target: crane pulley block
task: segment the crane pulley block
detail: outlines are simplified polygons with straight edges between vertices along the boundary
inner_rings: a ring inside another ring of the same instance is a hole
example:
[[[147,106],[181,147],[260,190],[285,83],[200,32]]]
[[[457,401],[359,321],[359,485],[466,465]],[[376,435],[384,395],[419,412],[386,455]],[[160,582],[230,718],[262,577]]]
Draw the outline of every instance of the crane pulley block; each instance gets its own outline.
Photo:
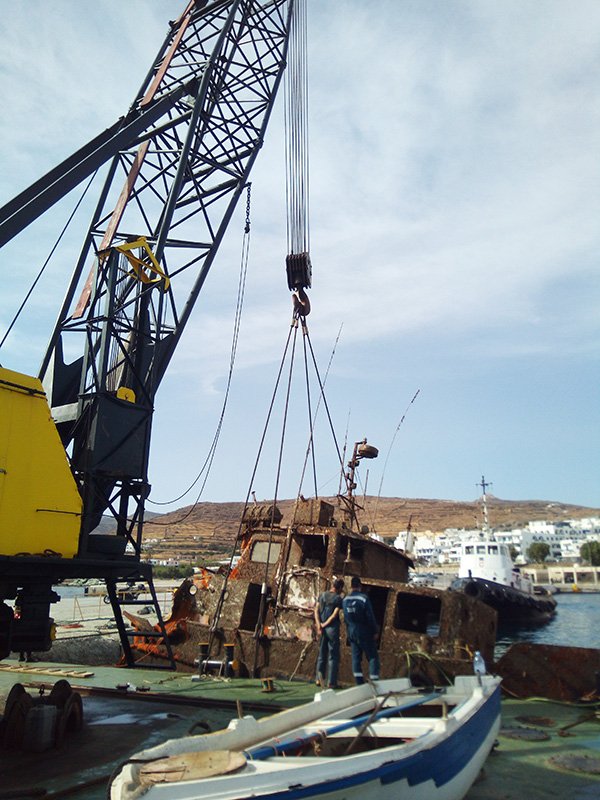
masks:
[[[311,287],[312,279],[312,267],[309,252],[303,252],[301,253],[293,253],[286,256],[286,265],[288,288],[292,291],[298,289]]]

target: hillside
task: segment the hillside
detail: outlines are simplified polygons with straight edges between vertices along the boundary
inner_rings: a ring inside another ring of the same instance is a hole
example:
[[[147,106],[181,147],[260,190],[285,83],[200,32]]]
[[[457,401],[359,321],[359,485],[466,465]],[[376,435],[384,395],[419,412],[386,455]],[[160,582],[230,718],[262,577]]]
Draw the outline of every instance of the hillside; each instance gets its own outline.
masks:
[[[153,518],[144,525],[144,540],[152,557],[163,558],[177,558],[194,561],[211,554],[228,554],[236,536],[243,507],[243,503],[216,503],[206,502]],[[367,497],[360,515],[361,522],[380,535],[393,538],[401,531],[405,531],[410,519],[412,531],[417,535],[426,531],[441,531],[449,527],[464,528],[475,528],[481,520],[481,506],[479,501],[465,502],[442,500]],[[600,509],[590,508],[549,501],[519,501],[503,500],[488,494],[488,512],[490,524],[495,527],[519,527],[532,520],[560,521],[566,519],[600,515]],[[293,500],[278,501],[285,523],[289,520],[294,504]],[[335,498],[323,498],[335,504]]]

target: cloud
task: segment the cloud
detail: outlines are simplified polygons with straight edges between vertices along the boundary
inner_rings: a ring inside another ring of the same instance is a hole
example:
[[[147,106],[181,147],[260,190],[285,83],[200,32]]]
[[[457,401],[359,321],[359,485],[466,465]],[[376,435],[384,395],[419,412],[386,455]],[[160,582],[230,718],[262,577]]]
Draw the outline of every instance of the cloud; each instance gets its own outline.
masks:
[[[488,418],[505,419],[501,398],[535,369],[561,384],[578,385],[579,421],[597,427],[597,409],[585,397],[589,383],[572,366],[591,363],[598,351],[600,164],[597,155],[600,127],[597,85],[600,63],[600,5],[593,0],[568,5],[558,0],[506,0],[500,4],[489,0],[379,0],[377,5],[354,0],[309,3],[311,236],[314,271],[310,331],[317,350],[327,360],[342,321],[344,329],[334,368],[345,403],[350,393],[367,417],[374,399],[408,396],[422,377],[431,382],[423,397],[448,390],[447,380],[460,373],[452,403],[470,408],[481,389],[482,363],[496,365],[485,376],[499,398]],[[5,31],[0,59],[0,99],[7,112],[0,120],[0,146],[5,155],[0,192],[7,199],[127,111],[168,27],[185,3],[102,0],[7,3],[2,4]],[[252,175],[252,250],[238,358],[241,385],[270,384],[289,328],[290,308],[285,278],[285,206],[282,120],[278,105]],[[238,210],[168,373],[169,399],[182,385],[190,396],[216,407],[227,376],[244,219]],[[86,214],[62,245],[19,327],[0,353],[14,367],[29,368],[43,349],[85,230]],[[55,239],[66,210],[41,222],[0,253],[1,321],[7,322]],[[527,445],[527,426],[512,407],[505,426],[531,455],[540,442]],[[585,457],[573,454],[572,486],[585,479]],[[566,418],[564,435],[575,452],[582,431]],[[441,464],[459,457],[439,433]],[[456,422],[441,405],[427,409],[451,426]],[[467,425],[448,434],[455,448]],[[447,496],[461,494],[449,477]],[[462,453],[465,474],[471,469],[469,453]],[[363,370],[372,382],[364,388],[358,377]]]
[[[543,19],[536,4],[449,3],[439,17],[439,4],[387,3],[377,16],[346,2],[333,22],[322,6],[317,14],[317,45],[333,40],[333,69],[322,54],[313,59],[314,72],[326,75],[316,91],[313,131],[313,238],[316,252],[325,241],[323,280],[328,298],[334,295],[335,284],[344,286],[342,305],[356,315],[365,296],[377,313],[367,326],[353,328],[354,335],[377,338],[409,329],[440,328],[467,329],[503,321],[520,329],[519,320],[543,315],[538,297],[564,276],[575,282],[589,274],[589,262],[581,253],[597,251],[600,171],[594,154],[600,130],[600,114],[593,98],[597,77],[600,10],[592,3],[567,11],[561,3],[548,3]]]

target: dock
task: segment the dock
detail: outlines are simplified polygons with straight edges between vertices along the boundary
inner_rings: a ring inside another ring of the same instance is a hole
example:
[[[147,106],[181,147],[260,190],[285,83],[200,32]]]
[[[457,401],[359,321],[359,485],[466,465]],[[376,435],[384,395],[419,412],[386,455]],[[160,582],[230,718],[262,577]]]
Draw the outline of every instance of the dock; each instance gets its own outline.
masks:
[[[2,781],[0,798],[73,798],[77,800],[99,800],[106,797],[106,787],[113,770],[134,753],[171,738],[221,729],[241,713],[262,716],[312,699],[316,686],[305,682],[272,680],[272,691],[265,691],[265,680],[203,678],[187,673],[102,666],[88,667],[48,662],[26,664],[10,659],[0,663],[0,706],[3,710],[6,697],[14,683],[21,683],[29,693],[47,692],[58,679],[66,679],[83,700],[84,724],[80,733],[67,735],[61,747],[35,753],[3,748],[0,752]],[[578,800],[600,799],[600,727],[596,705],[565,704],[537,699],[526,700],[503,699],[502,729],[497,746],[487,760],[483,773],[467,795],[468,800],[546,800],[550,798]]]

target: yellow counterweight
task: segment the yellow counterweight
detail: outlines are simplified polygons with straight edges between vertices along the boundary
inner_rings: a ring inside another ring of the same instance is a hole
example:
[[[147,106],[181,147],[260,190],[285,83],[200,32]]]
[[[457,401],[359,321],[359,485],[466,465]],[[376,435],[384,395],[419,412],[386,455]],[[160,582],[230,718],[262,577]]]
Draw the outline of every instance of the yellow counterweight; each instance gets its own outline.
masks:
[[[11,556],[22,554],[59,554],[68,559],[77,553],[82,507],[82,502],[41,383],[38,379],[0,367],[0,555]]]

